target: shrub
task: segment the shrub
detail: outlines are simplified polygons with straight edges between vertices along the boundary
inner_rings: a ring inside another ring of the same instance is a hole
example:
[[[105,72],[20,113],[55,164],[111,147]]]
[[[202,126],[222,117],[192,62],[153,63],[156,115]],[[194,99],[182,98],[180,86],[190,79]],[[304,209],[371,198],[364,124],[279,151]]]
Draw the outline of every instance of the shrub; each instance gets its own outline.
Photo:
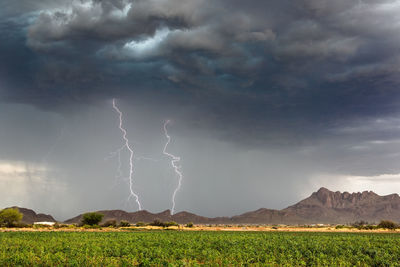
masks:
[[[368,225],[368,222],[362,220],[354,222],[351,226],[355,228],[358,228],[360,230],[364,228],[364,226]]]
[[[364,226],[363,229],[368,230],[372,230],[377,229],[377,226],[369,224],[369,225]]]
[[[173,221],[169,221],[171,222],[165,222],[163,223],[163,227],[178,226],[179,226],[179,224]]]
[[[186,227],[191,228],[195,225],[191,222],[190,222],[186,224]]]
[[[128,227],[132,225],[127,221],[123,220],[121,222],[120,220],[119,227]]]
[[[387,220],[383,220],[378,224],[378,228],[391,229],[392,229],[392,230],[397,228],[398,226],[397,224],[391,221]]]
[[[343,225],[338,225],[334,228],[337,229],[342,229],[346,227]]]
[[[147,225],[143,222],[137,222],[136,225],[138,227],[142,227]]]
[[[117,221],[114,219],[110,219],[112,220],[108,220],[104,223],[103,224],[102,226],[105,227],[116,227],[117,225]]]
[[[0,225],[3,225],[7,227],[11,227],[15,224],[20,222],[23,216],[23,214],[19,212],[19,210],[15,208],[7,208],[9,209],[4,209],[0,211]]]
[[[351,226],[360,230],[373,230],[377,228],[378,227],[372,224],[369,224],[368,222],[361,220],[362,221],[358,221],[352,224]]]
[[[97,225],[88,225],[86,224],[82,226],[84,229],[102,229],[101,226]]]
[[[157,226],[164,227],[164,223],[162,221],[155,219],[157,220],[155,220],[151,223],[149,224],[152,226]]]
[[[89,226],[97,225],[101,222],[104,216],[103,214],[95,212],[91,212],[89,213],[85,213],[82,218],[82,221],[81,221],[83,225],[91,225]]]
[[[32,228],[33,226],[32,224],[28,224],[21,222],[17,222],[19,223],[15,223],[14,222],[13,227],[18,228]]]
[[[35,229],[48,229],[52,227],[50,225],[40,224],[34,224],[33,227]]]
[[[71,228],[71,225],[66,224],[62,224],[57,222],[52,226],[56,229],[63,228]]]
[[[177,223],[173,221],[169,222],[163,222],[159,220],[155,219],[157,220],[155,220],[151,223],[149,224],[152,226],[166,227],[174,226],[178,226],[178,224]]]

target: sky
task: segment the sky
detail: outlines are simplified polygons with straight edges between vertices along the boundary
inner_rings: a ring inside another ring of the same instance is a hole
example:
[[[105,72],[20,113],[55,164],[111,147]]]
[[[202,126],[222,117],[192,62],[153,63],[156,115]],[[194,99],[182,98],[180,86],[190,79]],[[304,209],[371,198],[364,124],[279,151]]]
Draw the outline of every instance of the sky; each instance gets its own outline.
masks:
[[[143,209],[153,212],[160,212],[172,208],[172,195],[179,182],[169,157],[162,152],[167,140],[163,130],[164,121],[169,120],[168,133],[171,137],[167,151],[180,158],[179,165],[183,175],[182,185],[176,196],[176,212],[184,210],[206,216],[230,216],[261,208],[281,209],[293,204],[320,188],[352,192],[370,190],[383,195],[400,192],[400,89],[400,0],[271,0],[267,1],[255,0],[71,0],[0,0],[0,208],[18,205],[53,215],[61,221],[87,211],[109,209],[138,210],[138,204],[130,197],[129,172],[129,151],[125,149],[120,154],[122,176],[118,171],[118,155],[114,153],[124,145],[118,116],[112,105],[113,98],[123,114],[123,126],[134,154],[133,190],[139,197]]]

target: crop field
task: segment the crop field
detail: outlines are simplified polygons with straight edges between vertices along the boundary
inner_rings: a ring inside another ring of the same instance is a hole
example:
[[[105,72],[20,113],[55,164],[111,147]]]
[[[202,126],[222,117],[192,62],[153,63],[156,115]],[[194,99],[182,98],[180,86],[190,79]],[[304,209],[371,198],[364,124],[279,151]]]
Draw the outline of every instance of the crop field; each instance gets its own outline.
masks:
[[[182,231],[152,231],[138,232],[1,232],[0,234],[0,266],[53,266],[57,265],[78,266],[130,266],[134,265],[149,266],[193,266],[205,264],[209,266],[224,265],[284,265],[307,266],[339,265],[344,266],[400,266],[400,235],[396,234],[333,233],[287,232],[219,232],[195,231],[190,232]]]

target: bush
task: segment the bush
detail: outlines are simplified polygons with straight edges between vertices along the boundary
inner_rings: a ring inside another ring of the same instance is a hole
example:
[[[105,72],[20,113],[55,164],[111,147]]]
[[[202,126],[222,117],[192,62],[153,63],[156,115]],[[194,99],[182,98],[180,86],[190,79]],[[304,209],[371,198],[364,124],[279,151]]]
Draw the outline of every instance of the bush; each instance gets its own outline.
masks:
[[[190,222],[186,224],[186,227],[191,228],[193,228],[194,224],[191,222]]]
[[[179,224],[173,221],[169,221],[171,222],[164,222],[164,223],[163,227],[178,226],[179,226]]]
[[[101,226],[106,227],[116,227],[117,225],[117,221],[114,219],[110,220],[108,220]]]
[[[137,222],[136,225],[136,227],[141,227],[146,226],[146,223],[142,222]]]
[[[155,220],[149,225],[154,226],[165,227],[163,228],[173,226],[178,226],[178,224],[177,223],[173,221],[169,222],[163,222],[159,220]]]
[[[128,227],[132,225],[127,221],[123,220],[121,222],[120,220],[119,227]]]
[[[52,227],[50,225],[38,224],[34,224],[33,227],[35,229],[48,229]]]
[[[364,221],[360,220],[362,221],[358,221],[352,224],[351,226],[360,230],[373,230],[377,228],[375,225],[371,224],[367,223],[369,222]]]
[[[22,220],[23,214],[19,212],[19,210],[15,208],[7,208],[9,209],[4,209],[0,211],[0,225],[8,227],[11,227],[18,223]]]
[[[378,224],[378,228],[390,229],[392,230],[397,228],[398,226],[397,224],[391,221],[387,220],[383,220]]]
[[[71,228],[70,225],[66,224],[62,224],[58,222],[57,222],[52,226],[56,229],[63,228]]]
[[[163,227],[164,225],[165,224],[161,221],[156,219],[157,220],[155,220],[151,223],[148,225],[154,226],[158,226]]]
[[[85,213],[82,218],[82,221],[81,221],[83,225],[91,225],[89,226],[97,225],[101,222],[104,216],[103,214],[95,212],[91,212],[89,213]]]
[[[377,229],[377,226],[369,224],[369,225],[364,226],[363,229],[368,230],[373,230]]]
[[[357,221],[350,225],[353,226],[351,227],[358,228],[360,230],[366,225],[368,225],[368,222],[361,220],[359,221]]]
[[[32,228],[33,226],[32,224],[28,224],[20,222],[16,223],[15,224],[14,222],[13,227],[18,228]]]

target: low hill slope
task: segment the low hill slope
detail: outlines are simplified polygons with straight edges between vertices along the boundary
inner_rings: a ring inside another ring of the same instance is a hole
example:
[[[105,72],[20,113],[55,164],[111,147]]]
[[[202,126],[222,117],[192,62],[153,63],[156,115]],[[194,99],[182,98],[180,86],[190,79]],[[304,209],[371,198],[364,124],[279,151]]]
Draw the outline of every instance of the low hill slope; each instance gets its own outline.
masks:
[[[38,214],[34,211],[30,209],[18,207],[15,206],[11,208],[15,208],[19,210],[23,215],[22,222],[28,224],[32,224],[35,222],[56,222],[56,220],[50,215],[40,213]]]

